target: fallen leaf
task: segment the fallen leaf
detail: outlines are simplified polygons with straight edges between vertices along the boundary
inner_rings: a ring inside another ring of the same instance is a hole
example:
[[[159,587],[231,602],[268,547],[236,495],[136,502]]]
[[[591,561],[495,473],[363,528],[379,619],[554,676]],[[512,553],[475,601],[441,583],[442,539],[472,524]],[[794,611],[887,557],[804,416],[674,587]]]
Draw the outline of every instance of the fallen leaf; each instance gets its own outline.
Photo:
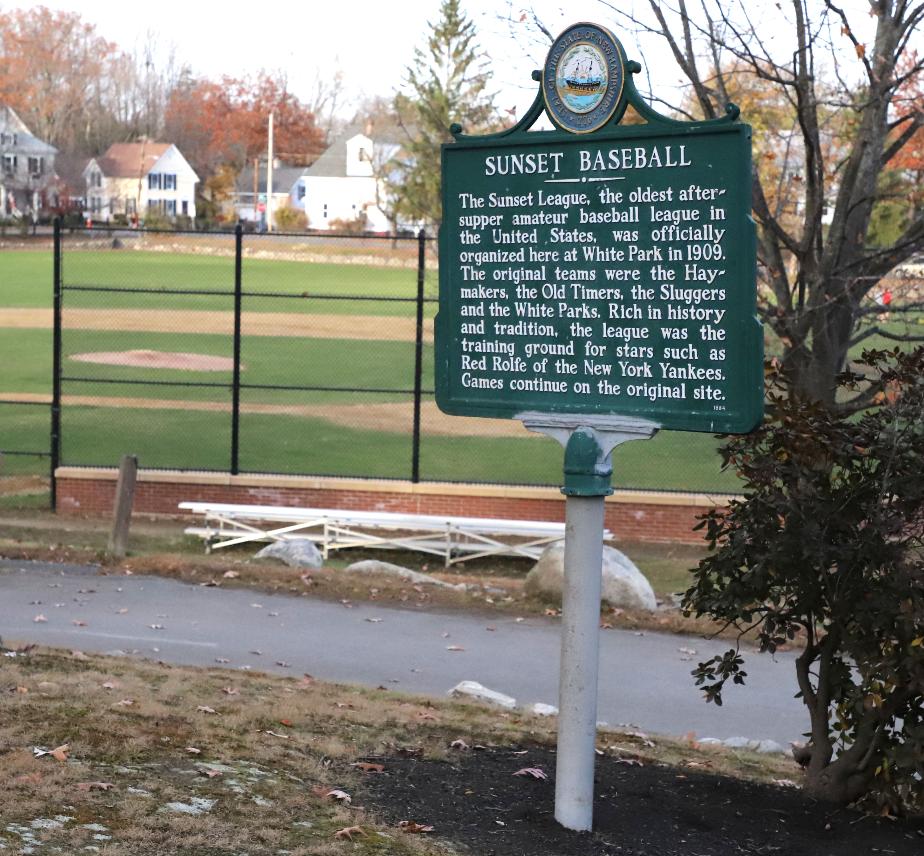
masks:
[[[213,579],[200,583],[200,587],[219,587],[220,583]]]
[[[135,705],[135,700],[131,698],[123,698],[113,706],[118,706],[129,707]]]
[[[684,647],[682,646],[677,649],[679,653],[686,654],[692,656],[697,654],[697,650],[689,647]]]
[[[291,720],[283,718],[283,719],[278,720],[281,725],[288,727],[293,727],[293,723]]]
[[[535,767],[527,767],[519,770],[513,773],[514,776],[531,777],[538,780],[547,780],[547,775],[541,768]]]
[[[451,645],[446,647],[446,650],[452,652],[459,652],[466,651],[464,647],[456,645]]]
[[[262,609],[263,605],[259,603],[252,603],[249,605],[253,608]]]
[[[344,791],[339,789],[333,789],[327,791],[325,795],[327,798],[338,801],[345,805],[350,805],[352,802],[352,797]]]
[[[468,750],[470,747],[464,740],[460,739],[453,740],[450,745],[450,748],[462,751]]]
[[[629,766],[636,766],[640,767],[644,766],[643,762],[637,759],[631,758],[616,758],[615,763],[624,765]]]
[[[214,709],[208,706],[204,705],[197,705],[196,711],[211,715],[218,715],[218,712]]]
[[[226,658],[223,658],[219,657],[214,659],[215,662],[219,664],[226,664],[230,662],[230,660]]]
[[[211,769],[205,769],[199,771],[200,775],[205,777],[211,779],[219,777],[223,775],[222,771]]]
[[[431,721],[436,721],[437,717],[433,714],[429,712],[418,712],[416,716],[419,719]]]
[[[407,833],[429,833],[434,831],[434,827],[431,825],[422,825],[412,821],[402,821],[398,823],[398,828]]]
[[[350,827],[346,827],[339,830],[334,833],[334,839],[353,841],[353,835],[365,835],[366,833],[358,826],[352,826]]]
[[[362,772],[373,773],[380,773],[384,772],[384,765],[379,763],[365,762],[357,762],[350,765],[359,768]]]
[[[73,625],[79,627],[83,627],[88,626],[86,622],[82,620],[75,619],[71,621]]]
[[[98,781],[93,782],[81,782],[76,785],[77,789],[83,791],[92,791],[97,790],[104,791],[108,791],[114,788],[113,783]]]
[[[64,762],[68,760],[68,755],[70,747],[68,743],[60,745],[48,753],[55,759],[61,762]]]
[[[349,703],[337,702],[335,706],[339,709],[355,709],[354,705]]]
[[[33,619],[33,623],[42,623],[47,622],[47,618],[42,614],[37,614]]]
[[[223,578],[232,579],[238,578],[241,575],[237,572],[232,570],[228,570],[223,574]]]
[[[200,755],[202,752],[202,750],[198,748],[191,746],[185,748],[186,752],[193,755]]]
[[[102,684],[102,688],[108,690],[112,690],[119,687],[119,683],[112,681],[107,681]]]
[[[26,686],[16,686],[14,692],[18,694],[28,694],[29,690]]]
[[[79,660],[87,660],[89,659],[86,654],[79,650],[72,650],[70,653],[73,658]]]
[[[364,619],[366,622],[373,623],[380,623],[384,620],[382,618],[372,617],[368,617]]]
[[[117,610],[116,614],[122,615],[123,614],[127,614],[129,610],[126,608],[119,608],[121,609]]]
[[[238,695],[240,691],[236,688],[232,687],[224,687],[222,692],[229,696],[234,695]]]
[[[560,610],[553,608],[547,608],[544,612],[545,616],[556,617],[560,615]]]
[[[276,665],[283,668],[290,668],[291,664],[285,661],[276,661],[275,664]]]
[[[164,625],[160,624],[152,624],[148,625],[150,629],[155,630],[162,630],[164,629]]]

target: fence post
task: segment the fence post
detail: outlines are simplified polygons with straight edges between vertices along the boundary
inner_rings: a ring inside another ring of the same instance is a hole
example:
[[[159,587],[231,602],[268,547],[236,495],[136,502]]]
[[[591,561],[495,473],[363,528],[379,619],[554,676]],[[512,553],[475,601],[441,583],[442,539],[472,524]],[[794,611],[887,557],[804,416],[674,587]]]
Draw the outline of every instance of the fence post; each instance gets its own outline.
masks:
[[[423,329],[426,233],[422,228],[418,233],[418,253],[416,319],[414,385],[413,425],[412,448],[412,482],[417,484],[420,480],[420,441],[422,376]]]
[[[57,511],[57,494],[56,473],[60,460],[61,436],[61,379],[62,325],[62,253],[61,218],[56,216],[53,227],[53,335],[52,392],[50,428],[50,503],[52,511]]]
[[[239,473],[239,438],[240,402],[241,335],[242,287],[242,241],[243,229],[239,222],[235,229],[234,303],[233,362],[232,397],[231,452],[230,471],[233,476]]]
[[[113,509],[113,524],[107,548],[107,552],[113,557],[120,559],[124,558],[127,551],[130,525],[137,475],[138,461],[137,456],[128,454],[122,456],[120,464]]]

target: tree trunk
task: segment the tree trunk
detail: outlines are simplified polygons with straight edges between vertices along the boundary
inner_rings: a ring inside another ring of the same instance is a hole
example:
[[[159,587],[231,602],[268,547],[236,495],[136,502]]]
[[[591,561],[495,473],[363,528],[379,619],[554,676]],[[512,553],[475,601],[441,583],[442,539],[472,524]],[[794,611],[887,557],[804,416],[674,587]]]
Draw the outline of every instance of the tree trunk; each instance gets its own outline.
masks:
[[[874,776],[875,764],[869,762],[862,770],[858,770],[859,760],[851,749],[837,757],[834,761],[820,769],[813,769],[814,765],[810,764],[806,771],[804,792],[811,797],[820,801],[846,805],[863,797],[869,790]]]

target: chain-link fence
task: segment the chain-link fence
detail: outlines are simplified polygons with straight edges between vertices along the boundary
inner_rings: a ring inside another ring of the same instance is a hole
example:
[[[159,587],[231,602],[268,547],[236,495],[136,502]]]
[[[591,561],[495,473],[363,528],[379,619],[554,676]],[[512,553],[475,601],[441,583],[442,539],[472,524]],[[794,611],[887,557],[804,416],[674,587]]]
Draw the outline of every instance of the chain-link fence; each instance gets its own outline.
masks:
[[[30,295],[6,312],[4,337],[20,368],[11,387],[51,406],[51,449],[42,446],[39,421],[48,437],[48,409],[18,422],[3,418],[3,447],[51,455],[51,465],[114,466],[123,453],[135,453],[145,468],[520,484],[561,484],[562,451],[552,440],[527,432],[519,422],[445,416],[434,402],[433,321],[438,290],[436,240],[424,237],[165,232],[96,228],[58,231],[52,256],[53,308]],[[614,457],[614,484],[630,488],[706,491],[735,490],[734,477],[721,472],[713,436],[664,431],[652,441],[621,447]]]

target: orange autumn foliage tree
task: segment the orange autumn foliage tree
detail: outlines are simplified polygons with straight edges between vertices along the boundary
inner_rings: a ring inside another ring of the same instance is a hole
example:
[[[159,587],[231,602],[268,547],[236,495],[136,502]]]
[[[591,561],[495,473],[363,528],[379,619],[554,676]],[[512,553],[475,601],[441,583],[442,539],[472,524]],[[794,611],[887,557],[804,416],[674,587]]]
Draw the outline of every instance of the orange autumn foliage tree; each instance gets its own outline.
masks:
[[[110,88],[106,70],[117,62],[120,55],[115,45],[98,35],[93,25],[83,22],[79,14],[40,7],[0,13],[0,102],[13,108],[38,137],[64,149],[85,148],[93,134],[94,124],[107,102]]]
[[[203,179],[212,176],[223,166],[240,170],[249,160],[266,156],[269,114],[274,114],[274,149],[280,159],[298,165],[308,165],[325,149],[326,141],[313,113],[287,89],[285,78],[262,72],[254,79],[223,77],[220,81],[186,78],[175,87],[168,101],[165,119],[165,135],[178,146]]]

